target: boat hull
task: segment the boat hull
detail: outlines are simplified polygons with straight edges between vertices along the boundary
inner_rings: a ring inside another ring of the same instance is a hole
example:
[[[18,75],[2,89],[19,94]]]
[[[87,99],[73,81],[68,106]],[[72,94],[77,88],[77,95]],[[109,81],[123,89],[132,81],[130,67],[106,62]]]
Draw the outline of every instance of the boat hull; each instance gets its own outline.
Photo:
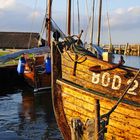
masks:
[[[44,67],[44,55],[39,55],[41,56],[36,56],[34,61],[33,59],[27,60],[27,64],[24,72],[24,78],[27,84],[35,90],[33,91],[38,91],[48,89],[52,88],[51,87],[51,73],[46,73],[45,68],[43,70],[42,67]]]
[[[71,136],[69,139],[70,140],[73,134],[72,133],[71,128],[72,130],[72,125],[71,123],[72,119],[80,119],[84,126],[83,139],[88,140],[86,139],[94,138],[94,133],[91,135],[88,134],[92,132],[87,129],[86,130],[87,124],[87,120],[93,120],[94,122],[95,114],[95,103],[96,105],[95,99],[99,99],[100,101],[100,115],[102,115],[108,112],[114,105],[117,101],[118,100],[110,100],[112,99],[102,97],[97,95],[97,92],[90,92],[85,89],[81,87],[78,87],[65,81],[57,80],[58,88],[57,90],[61,90],[61,97],[62,103],[58,105],[62,105],[63,105],[63,111],[66,118],[67,126],[70,129],[64,130],[60,127],[61,130],[66,131],[61,133],[66,133],[66,132],[69,134],[71,131]],[[121,103],[117,108],[111,115],[109,120],[109,124],[107,127],[107,134],[106,132],[105,137],[107,140],[111,139],[122,140],[138,140],[140,136],[140,108],[130,105],[123,103]],[[60,107],[58,106],[57,110],[58,109],[62,108],[61,106]],[[66,136],[64,139],[68,139]],[[93,127],[92,125],[93,129],[94,131],[94,125]],[[69,130],[70,132],[67,132]]]
[[[55,114],[58,125],[63,135],[64,139],[69,140],[76,138],[73,123],[76,120],[80,120],[82,128],[82,133],[80,128],[81,133],[79,137],[85,139],[94,139],[95,135],[93,130],[95,129],[96,109],[96,101],[99,100],[100,104],[100,109],[99,111],[101,116],[109,112],[114,106],[124,93],[126,89],[136,74],[138,70],[133,68],[118,65],[118,67],[114,64],[109,63],[87,55],[78,55],[70,51],[64,51],[60,55],[56,47],[52,47],[53,57],[53,72],[52,76],[54,88],[52,91],[52,95]],[[140,76],[139,73],[131,87],[130,90],[126,91],[127,93],[124,97],[119,104],[116,109],[114,109],[109,117],[109,121],[106,127],[101,126],[101,130],[103,129],[107,129],[107,133],[103,132],[99,137],[104,133],[105,133],[105,138],[108,139],[125,140],[125,139],[129,140],[133,139],[138,140],[140,136],[140,89],[139,85],[140,81]],[[91,71],[90,67],[95,68],[95,71]],[[98,72],[96,71],[98,66],[100,68]]]

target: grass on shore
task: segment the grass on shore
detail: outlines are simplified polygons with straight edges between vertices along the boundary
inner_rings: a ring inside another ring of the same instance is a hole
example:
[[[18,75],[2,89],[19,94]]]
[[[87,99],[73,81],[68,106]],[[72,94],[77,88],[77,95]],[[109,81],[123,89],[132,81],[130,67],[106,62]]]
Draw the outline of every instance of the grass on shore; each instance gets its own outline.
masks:
[[[9,54],[11,53],[6,51],[7,52],[4,51],[0,51],[0,56],[3,56]]]
[[[0,64],[0,68],[1,67],[9,65],[13,65],[17,64],[17,60],[13,60],[9,61],[3,64]],[[0,50],[0,56],[2,56],[12,53],[10,51],[6,51]]]
[[[0,64],[0,68],[1,67],[8,65],[13,65],[18,64],[18,59],[19,61],[20,56],[7,62],[3,64]],[[2,56],[13,53],[14,52],[8,51],[0,50],[0,56]],[[29,54],[29,58],[32,58],[33,56],[33,54]]]

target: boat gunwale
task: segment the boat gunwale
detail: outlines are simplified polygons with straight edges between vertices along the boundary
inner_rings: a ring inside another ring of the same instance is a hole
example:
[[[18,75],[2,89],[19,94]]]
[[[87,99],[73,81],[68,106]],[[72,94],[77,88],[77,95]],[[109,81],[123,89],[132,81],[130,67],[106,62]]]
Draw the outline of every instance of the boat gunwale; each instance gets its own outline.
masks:
[[[112,63],[110,62],[105,61],[94,56],[88,55],[87,54],[83,56],[84,55],[78,54],[81,58],[81,56],[86,57],[87,57],[87,60],[93,61],[91,60],[95,59],[101,62],[101,63],[105,63],[111,66],[113,65],[114,66],[118,64],[113,62]],[[139,69],[134,67],[123,65],[121,65],[117,68],[121,68],[125,70],[127,69],[128,70],[132,70],[137,72]],[[61,55],[62,58],[65,52],[70,53],[68,56],[69,57],[70,54],[74,56],[76,54],[70,51],[65,51],[65,49],[63,49],[63,53]],[[69,59],[66,60],[70,62],[72,61]],[[87,51],[88,51],[88,50],[84,49]],[[66,59],[65,56],[64,59]],[[81,65],[83,65],[82,62]],[[89,52],[90,52],[91,51],[89,51]]]

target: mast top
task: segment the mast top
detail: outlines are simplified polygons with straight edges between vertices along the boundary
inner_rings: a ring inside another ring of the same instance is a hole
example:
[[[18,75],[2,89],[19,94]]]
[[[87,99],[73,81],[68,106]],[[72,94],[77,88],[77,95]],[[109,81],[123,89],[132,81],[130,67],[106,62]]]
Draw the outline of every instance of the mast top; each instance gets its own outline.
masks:
[[[68,0],[68,18],[67,25],[68,23],[67,27],[67,31],[68,35],[71,35],[71,0]]]

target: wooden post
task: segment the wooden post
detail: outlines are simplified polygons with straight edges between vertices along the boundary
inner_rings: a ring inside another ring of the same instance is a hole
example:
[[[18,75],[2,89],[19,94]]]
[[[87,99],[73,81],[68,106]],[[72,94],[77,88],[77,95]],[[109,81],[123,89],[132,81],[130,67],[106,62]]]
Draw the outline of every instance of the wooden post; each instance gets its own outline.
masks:
[[[100,127],[100,104],[98,99],[95,99],[95,140],[99,140],[100,134],[99,135]]]
[[[71,0],[68,0],[68,18],[67,25],[68,23],[67,28],[68,35],[71,35]]]
[[[128,53],[127,54],[128,46],[130,44],[126,43],[124,51],[124,55],[127,55]]]
[[[118,54],[121,54],[121,45],[119,46],[119,50]]]
[[[138,51],[137,55],[140,56],[140,45],[136,45],[138,46]]]
[[[47,43],[49,47],[51,44],[51,0],[48,0],[48,15],[47,28],[49,28],[45,30],[47,30]]]

